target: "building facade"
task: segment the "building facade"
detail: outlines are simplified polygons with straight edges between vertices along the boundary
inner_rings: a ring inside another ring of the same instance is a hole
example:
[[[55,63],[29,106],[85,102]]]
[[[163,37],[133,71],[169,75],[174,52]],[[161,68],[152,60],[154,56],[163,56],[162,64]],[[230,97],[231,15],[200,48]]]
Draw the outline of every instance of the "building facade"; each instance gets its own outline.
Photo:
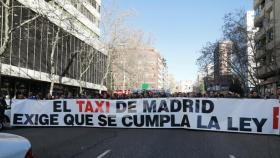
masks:
[[[268,93],[272,93],[276,94],[276,89],[279,88],[280,80],[279,72],[280,64],[280,20],[279,22],[280,16],[280,0],[254,0],[255,18],[254,23],[257,28],[258,26],[258,31],[255,36],[256,46],[256,56],[258,68],[257,66],[257,76],[261,81],[261,90],[262,94]]]
[[[165,59],[161,56],[159,52],[152,48],[147,48],[143,48],[131,49],[122,50],[118,50],[121,52],[119,56],[112,65],[113,86],[112,90],[124,90],[145,89],[163,89],[167,84],[167,65]]]
[[[234,44],[230,41],[219,41],[216,49],[214,53],[214,76],[218,77],[223,75],[227,75],[231,74],[231,66],[230,68],[232,46]]]
[[[101,84],[105,69],[107,55],[102,49],[102,45],[99,40],[100,32],[99,26],[100,20],[100,12],[101,0],[76,1],[72,0],[10,0],[11,13],[8,16],[10,20],[5,20],[6,14],[5,6],[1,5],[0,9],[1,19],[0,17],[1,27],[1,48],[5,40],[5,27],[7,23],[10,29],[9,38],[10,41],[2,58],[2,67],[1,71],[2,77],[2,84],[1,89],[4,93],[8,93],[12,96],[20,93],[24,95],[30,92],[46,94],[49,90],[51,80],[55,81],[54,94],[66,94],[70,92],[74,95],[79,93],[79,87],[83,87],[89,93],[101,90],[106,90],[106,87]],[[50,78],[51,70],[54,66],[54,74]]]
[[[229,88],[231,81],[232,77],[231,66],[230,67],[231,60],[233,43],[230,41],[220,41],[219,43],[218,41],[217,47],[214,53],[214,82],[212,90],[217,91],[225,91],[229,90]]]

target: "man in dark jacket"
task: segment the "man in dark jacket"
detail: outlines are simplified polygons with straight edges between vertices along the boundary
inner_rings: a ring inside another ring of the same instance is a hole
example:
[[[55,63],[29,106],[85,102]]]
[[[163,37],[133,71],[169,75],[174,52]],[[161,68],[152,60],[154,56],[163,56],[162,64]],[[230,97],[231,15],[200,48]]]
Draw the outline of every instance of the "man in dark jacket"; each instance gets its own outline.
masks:
[[[4,120],[5,114],[4,116],[5,110],[7,108],[7,104],[5,100],[5,99],[6,98],[1,96],[0,101],[0,122],[1,124]]]

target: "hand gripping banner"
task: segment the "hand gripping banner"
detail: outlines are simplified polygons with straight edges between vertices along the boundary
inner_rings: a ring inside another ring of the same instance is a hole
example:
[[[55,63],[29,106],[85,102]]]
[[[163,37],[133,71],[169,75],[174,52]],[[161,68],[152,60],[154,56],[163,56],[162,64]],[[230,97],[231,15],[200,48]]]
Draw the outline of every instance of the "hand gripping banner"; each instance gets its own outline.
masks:
[[[178,128],[198,130],[250,133],[279,135],[279,116],[280,110],[279,101],[275,99],[268,100],[258,99],[227,99],[193,98],[145,98],[141,99],[117,100],[85,99],[48,100],[17,100],[12,106],[11,115],[11,126],[76,126],[114,128]]]

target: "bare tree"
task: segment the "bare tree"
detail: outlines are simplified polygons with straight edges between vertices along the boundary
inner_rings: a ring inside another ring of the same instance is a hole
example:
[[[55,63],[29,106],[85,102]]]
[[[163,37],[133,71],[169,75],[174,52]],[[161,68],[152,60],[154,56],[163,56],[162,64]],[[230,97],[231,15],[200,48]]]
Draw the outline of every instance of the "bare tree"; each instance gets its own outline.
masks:
[[[136,29],[130,28],[123,32],[124,35],[126,35],[126,41],[115,51],[114,58],[112,58],[112,71],[113,69],[112,73],[114,73],[114,80],[118,81],[119,82],[113,84],[118,84],[117,90],[118,89],[130,89],[139,88],[140,83],[143,83],[144,81],[146,70],[147,62],[147,49],[151,48],[151,47],[148,42],[149,41],[146,41],[144,32],[138,29]]]
[[[15,26],[11,27],[11,17],[13,13],[12,11],[14,7],[20,7],[18,6],[12,6],[12,1],[10,0],[0,0],[1,4],[2,7],[3,5],[4,11],[4,17],[2,17],[4,20],[4,32],[3,41],[0,48],[0,58],[4,57],[9,43],[11,39],[10,40],[11,33],[29,23],[35,20],[39,17],[43,15],[39,14],[38,14],[33,17],[30,17],[30,18],[23,21],[17,25],[13,25]]]
[[[205,88],[209,88],[209,87],[214,79],[214,70],[215,62],[214,55],[218,45],[218,41],[212,43],[210,42],[209,42],[199,51],[200,55],[197,59],[196,63],[199,67],[199,71],[204,75],[204,79],[203,86]],[[200,84],[199,86],[201,86]]]
[[[213,72],[214,68],[214,54],[216,49],[218,45],[218,42],[214,42],[214,43],[209,42],[199,51],[200,55],[197,59],[196,63],[199,67],[200,71],[201,71],[207,75],[207,76],[211,76]]]
[[[83,84],[82,80],[83,76],[88,72],[89,68],[92,63],[94,58],[95,58],[96,52],[92,47],[90,51],[86,50],[87,45],[89,44],[84,44],[70,54],[70,59],[67,64],[65,68],[61,71],[63,73],[59,74],[56,74],[56,62],[54,58],[54,55],[57,50],[57,46],[60,41],[61,40],[69,36],[74,33],[85,38],[85,40],[92,40],[92,37],[89,36],[81,31],[82,28],[76,26],[77,21],[76,16],[79,16],[77,15],[68,15],[66,14],[62,16],[60,13],[55,13],[51,16],[58,22],[59,25],[63,25],[62,24],[66,26],[68,32],[73,32],[71,33],[63,33],[60,27],[55,28],[55,36],[53,37],[52,48],[50,59],[51,62],[50,67],[50,72],[49,76],[51,83],[49,93],[52,94],[53,92],[54,85],[56,82],[61,83],[62,81],[62,77],[63,77],[67,74],[68,74],[70,68],[77,57],[80,56],[86,55],[86,57],[79,61],[81,66],[80,67],[80,73],[78,74],[80,89],[81,93]],[[67,1],[61,1],[63,2],[59,5],[54,5],[59,9],[63,10],[62,6],[66,5]],[[60,78],[58,80],[57,82],[56,75]],[[98,40],[98,37],[94,38]],[[89,59],[89,61],[86,60]],[[48,2],[51,3],[53,2]]]
[[[113,75],[112,70],[112,63],[119,59],[118,57],[125,52],[128,52],[127,49],[133,49],[137,47],[141,43],[143,34],[141,31],[132,28],[126,25],[127,19],[133,15],[133,11],[120,11],[113,2],[107,9],[106,6],[102,9],[102,18],[101,25],[102,35],[100,39],[102,45],[99,50],[106,52],[107,55],[105,68],[101,70],[97,70],[98,75],[101,79],[100,80],[100,86],[104,86],[110,84],[109,78]],[[60,76],[60,83],[63,77],[67,74],[72,64],[74,59],[79,60],[80,65],[78,74],[78,80],[80,88],[80,93],[83,94],[83,87],[86,87],[85,76],[90,69],[92,65],[104,64],[102,60],[99,56],[100,52],[93,49],[88,50],[86,45],[82,45],[79,50],[77,50],[71,54],[71,60],[67,64],[67,65]],[[51,82],[50,93],[52,92],[53,86],[55,82],[55,60],[51,54],[51,69],[50,78]],[[68,21],[68,28],[75,32],[79,34],[79,30],[76,28],[71,26],[73,20],[69,17],[63,17],[63,19],[58,19],[58,21]],[[56,49],[56,46],[61,37],[59,35],[59,30],[58,30],[55,37],[53,37],[52,50],[53,55]],[[121,56],[129,61],[129,55],[126,54]],[[132,73],[125,70],[130,76]],[[102,88],[100,87],[100,93]],[[122,50],[121,52],[118,50]]]
[[[133,15],[133,11],[120,11],[115,1],[111,1],[109,6],[104,6],[102,10],[102,17],[101,28],[102,32],[101,41],[103,43],[103,47],[107,54],[107,58],[104,75],[102,77],[100,85],[103,86],[106,80],[108,84],[113,85],[112,80],[112,76],[114,76],[113,72],[112,71],[112,63],[116,63],[115,62],[122,52],[119,52],[119,50],[124,50],[124,48],[128,46],[127,39],[130,36],[126,33],[129,27],[126,24],[127,19]]]
[[[44,15],[40,14],[38,14],[31,17],[28,17],[28,19],[24,19],[24,21],[19,22],[16,24],[12,24],[12,18],[14,9],[20,7],[25,7],[21,5],[18,5],[14,6],[12,0],[0,0],[0,6],[2,6],[3,10],[3,14],[4,14],[1,18],[3,21],[4,32],[3,35],[4,35],[1,40],[0,53],[0,92],[1,94],[2,78],[2,60],[5,58],[8,51],[10,47],[10,45],[12,33],[30,23],[40,17]]]
[[[223,33],[224,35],[223,39],[231,41],[233,44],[228,48],[231,53],[231,60],[223,60],[230,68],[234,75],[238,77],[242,84],[242,86],[248,94],[249,89],[249,85],[252,85],[253,87],[258,88],[260,83],[257,77],[257,73],[256,66],[257,68],[256,55],[256,46],[254,36],[256,31],[253,28],[248,30],[246,20],[246,15],[245,11],[241,10],[237,10],[237,11],[226,14],[224,17]],[[217,46],[217,41],[206,45],[200,52],[201,56],[197,59],[197,63],[203,71],[207,73],[209,66],[214,66],[214,53]]]
[[[34,0],[34,6],[32,3],[31,9],[27,6],[22,5],[18,6],[12,6],[12,0],[1,0],[1,4],[5,7],[2,7],[5,13],[3,18],[4,24],[4,37],[3,37],[0,49],[0,74],[1,72],[2,64],[2,60],[10,48],[11,34],[18,29],[36,20],[40,21],[40,24],[47,22],[46,26],[50,23],[52,24],[47,28],[52,30],[48,37],[42,37],[41,39],[46,41],[50,41],[51,51],[48,60],[50,64],[46,62],[47,66],[48,77],[50,81],[50,86],[49,93],[53,94],[53,88],[56,83],[62,83],[62,78],[68,74],[71,67],[73,63],[77,57],[83,54],[87,54],[89,58],[84,59],[92,59],[89,61],[83,60],[80,65],[83,66],[80,74],[77,74],[80,79],[84,76],[89,69],[84,65],[93,65],[92,61],[96,58],[96,51],[92,52],[86,52],[81,48],[70,52],[70,60],[66,60],[67,64],[61,71],[58,71],[57,65],[59,61],[56,61],[56,57],[59,50],[60,45],[63,39],[75,34],[76,38],[82,37],[84,41],[89,41],[98,40],[98,37],[87,34],[83,31],[83,25],[76,26],[78,21],[77,17],[73,13],[69,14],[66,14],[58,10],[64,10],[63,6],[70,2],[66,0],[58,2],[55,2],[52,0],[44,2],[44,8],[40,8],[41,2]],[[30,10],[33,16],[21,22],[17,25],[11,25],[12,13],[13,9],[18,7],[22,7]],[[1,75],[0,77],[0,83],[1,81]],[[36,28],[39,30],[40,28]]]
[[[259,81],[257,78],[257,73],[256,66],[257,68],[256,55],[256,48],[254,36],[255,36],[255,32],[254,28],[248,29],[246,22],[246,12],[242,10],[238,10],[231,13],[226,14],[224,18],[224,23],[223,28],[224,38],[229,40],[233,42],[232,53],[232,60],[228,63],[233,71],[239,78],[243,84],[243,88],[248,92],[249,88],[247,83],[253,85],[253,87],[258,88],[259,86]]]
[[[51,69],[50,74],[50,78],[51,82],[50,89],[49,93],[52,94],[53,94],[53,90],[55,81],[54,77],[55,75],[55,68],[56,70],[54,56],[57,45],[59,41],[60,28],[58,26],[58,31],[57,29],[56,34],[53,41],[52,46],[50,60],[51,64],[49,65],[51,66],[50,69]]]
[[[2,60],[6,55],[9,49],[11,40],[11,37],[14,32],[23,27],[26,25],[28,25],[32,22],[41,18],[44,19],[52,18],[60,22],[60,23],[64,21],[68,21],[67,26],[69,28],[74,28],[73,23],[74,17],[64,17],[55,12],[56,8],[48,6],[48,7],[43,10],[40,9],[40,7],[36,8],[33,8],[34,14],[30,14],[33,15],[29,17],[23,21],[16,21],[18,22],[12,24],[12,21],[13,11],[17,8],[21,7],[25,9],[29,9],[29,8],[19,3],[17,5],[13,5],[13,1],[11,0],[1,0],[1,4],[3,7],[4,13],[4,17],[2,17],[4,22],[4,36],[2,37],[2,41],[0,49],[0,82],[1,82]],[[53,38],[50,63],[51,61],[50,72],[50,81],[51,79],[50,93],[52,93],[55,80],[54,77],[55,71],[55,63],[54,56],[58,42],[63,37],[60,37],[61,31],[59,27],[57,27],[55,35]],[[50,4],[55,3],[51,0],[47,2]],[[34,1],[34,3],[39,4],[39,1]],[[41,22],[45,22],[43,19]],[[1,85],[0,83],[0,87],[1,89]]]
[[[79,86],[80,84],[79,90],[80,88],[79,93],[82,94],[83,94],[83,87],[87,86],[86,85],[84,81],[83,82],[84,75],[88,72],[92,65],[97,65],[103,60],[99,57],[98,56],[99,52],[96,50],[92,48],[89,48],[89,51],[88,48],[87,49],[86,45],[83,45],[79,54],[80,54],[79,56],[80,64],[81,62],[79,77]]]

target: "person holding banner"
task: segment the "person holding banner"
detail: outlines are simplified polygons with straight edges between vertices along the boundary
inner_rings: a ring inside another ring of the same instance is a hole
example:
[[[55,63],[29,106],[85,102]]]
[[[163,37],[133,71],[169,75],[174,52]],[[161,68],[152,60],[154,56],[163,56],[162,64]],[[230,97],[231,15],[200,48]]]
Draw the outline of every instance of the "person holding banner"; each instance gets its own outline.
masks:
[[[7,104],[5,100],[5,96],[4,98],[1,94],[0,103],[0,129],[4,128],[3,127],[4,120],[5,116],[5,109],[7,108]]]
[[[260,99],[261,98],[257,92],[256,91],[252,91],[251,94],[251,98],[256,99]]]

